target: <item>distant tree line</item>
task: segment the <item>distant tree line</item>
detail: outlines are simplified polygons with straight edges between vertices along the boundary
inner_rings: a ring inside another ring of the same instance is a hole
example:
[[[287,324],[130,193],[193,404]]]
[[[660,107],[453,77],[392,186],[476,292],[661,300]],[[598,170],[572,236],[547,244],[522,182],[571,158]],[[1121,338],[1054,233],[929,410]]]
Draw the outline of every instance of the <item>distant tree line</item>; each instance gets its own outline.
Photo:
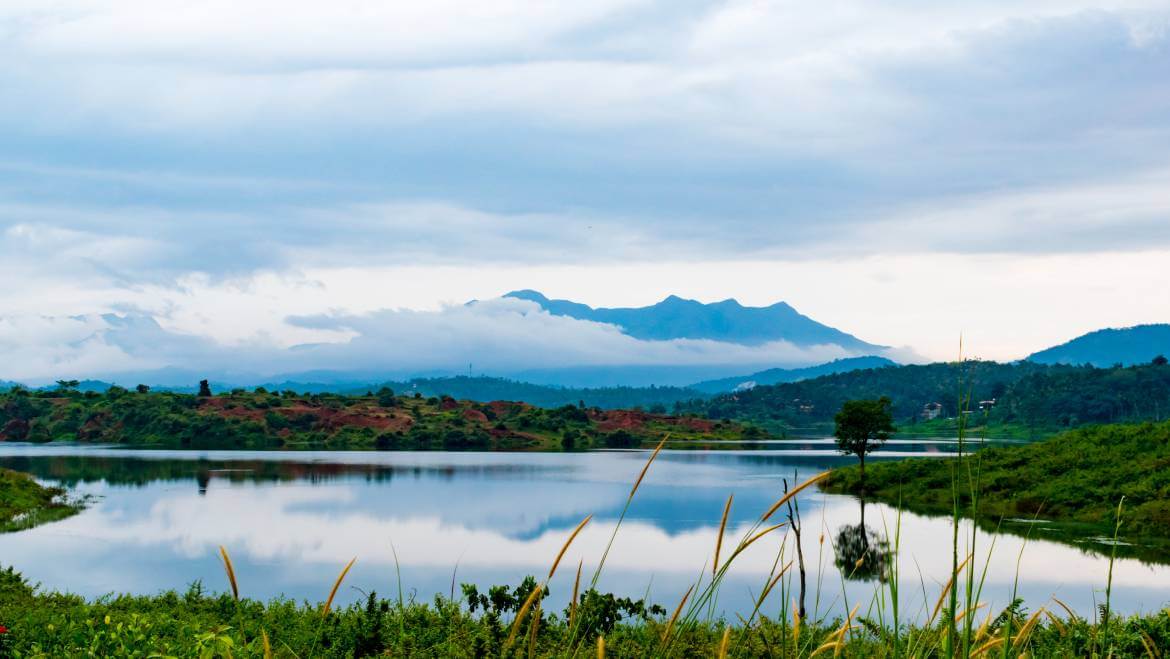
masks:
[[[889,367],[852,371],[791,383],[755,387],[750,390],[678,403],[674,411],[694,413],[713,418],[795,427],[832,423],[837,413],[848,400],[889,398],[892,418],[905,430],[921,422],[925,405],[938,404],[943,418],[955,418],[965,412],[974,416],[972,423],[1014,424],[1041,433],[1091,424],[1154,421],[1170,418],[1170,366],[1162,356],[1145,365],[1099,368],[1091,366],[1043,365],[1030,362],[1003,363],[975,361]]]

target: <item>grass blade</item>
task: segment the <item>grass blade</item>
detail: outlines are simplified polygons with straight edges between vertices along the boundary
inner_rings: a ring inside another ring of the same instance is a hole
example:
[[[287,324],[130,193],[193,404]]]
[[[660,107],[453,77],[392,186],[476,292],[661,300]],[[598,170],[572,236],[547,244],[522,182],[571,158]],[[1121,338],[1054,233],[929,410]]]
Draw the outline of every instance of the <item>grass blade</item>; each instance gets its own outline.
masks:
[[[219,548],[221,556],[234,599],[239,602],[239,592],[235,573],[233,565],[229,555],[225,547],[221,544]]]
[[[588,515],[583,519],[573,531],[560,550],[549,572],[547,580],[551,580],[555,573],[562,559],[569,547],[577,536],[592,519],[592,515]]]
[[[778,500],[761,518],[760,522],[765,522],[782,506],[795,497],[798,493],[814,484],[819,482],[829,476],[831,472],[826,471],[812,477],[794,488]]]
[[[548,583],[554,575],[563,557],[574,540],[591,519],[593,515],[589,515],[580,522],[567,539],[558,553],[553,563],[546,580],[535,588],[518,611],[508,638],[504,648],[510,647],[516,636],[519,629],[529,610],[540,593],[544,592]]]
[[[328,615],[331,608],[332,603],[341,584],[352,567],[356,562],[356,556],[348,562],[339,575],[336,580],[323,607],[321,616],[323,618]]]
[[[665,645],[670,636],[674,625],[693,590],[694,586],[692,585],[685,593],[668,622],[663,633],[661,640],[664,645]]]
[[[712,565],[712,574],[715,575],[718,569],[720,553],[723,539],[734,495],[730,494],[728,498],[723,512],[716,543],[714,555],[714,559]]]

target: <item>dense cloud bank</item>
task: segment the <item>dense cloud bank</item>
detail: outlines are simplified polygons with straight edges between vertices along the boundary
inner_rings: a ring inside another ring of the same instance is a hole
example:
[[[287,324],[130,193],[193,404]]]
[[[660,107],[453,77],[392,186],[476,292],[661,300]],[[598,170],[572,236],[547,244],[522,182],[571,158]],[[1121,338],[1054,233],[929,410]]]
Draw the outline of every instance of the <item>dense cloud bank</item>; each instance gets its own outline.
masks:
[[[1166,183],[1170,137],[1170,97],[1163,91],[1170,64],[1170,3],[1163,1],[1064,0],[1060,2],[878,3],[850,0],[829,11],[803,3],[606,1],[596,2],[363,3],[155,2],[65,0],[51,6],[20,1],[0,7],[0,87],[7,91],[0,113],[0,252],[46,272],[66,267],[135,282],[197,271],[220,275],[269,268],[425,262],[599,262],[642,259],[798,258],[814,249],[821,254],[929,250],[1049,253],[1168,245]]]
[[[173,369],[229,380],[266,378],[281,374],[315,371],[349,372],[398,376],[432,372],[465,373],[470,365],[479,373],[508,374],[529,370],[599,366],[742,366],[746,373],[758,367],[808,365],[853,355],[836,345],[798,346],[782,340],[754,347],[708,340],[641,341],[628,336],[616,326],[549,315],[532,302],[500,298],[471,305],[448,306],[437,312],[387,310],[361,315],[323,315],[288,318],[288,322],[300,328],[327,330],[350,337],[341,341],[300,345],[285,349],[256,339],[246,344],[223,345],[206,338],[167,330],[149,315],[113,314],[64,317],[0,316],[0,363],[6,365],[0,379],[45,382],[60,378],[117,378],[118,373]]]

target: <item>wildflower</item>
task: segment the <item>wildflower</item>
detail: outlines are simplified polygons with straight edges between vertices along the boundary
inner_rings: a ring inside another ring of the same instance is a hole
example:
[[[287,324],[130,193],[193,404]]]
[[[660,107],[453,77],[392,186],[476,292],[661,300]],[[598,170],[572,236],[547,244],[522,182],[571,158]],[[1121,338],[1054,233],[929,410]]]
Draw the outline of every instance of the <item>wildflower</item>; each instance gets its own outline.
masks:
[[[0,625],[0,634],[5,634],[9,632],[8,628],[2,625]]]

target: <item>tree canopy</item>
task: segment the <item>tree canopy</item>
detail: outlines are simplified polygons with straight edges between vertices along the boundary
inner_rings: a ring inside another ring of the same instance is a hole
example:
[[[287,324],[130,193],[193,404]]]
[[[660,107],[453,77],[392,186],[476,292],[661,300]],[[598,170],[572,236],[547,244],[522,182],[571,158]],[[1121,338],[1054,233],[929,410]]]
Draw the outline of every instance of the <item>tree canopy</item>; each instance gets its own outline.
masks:
[[[890,399],[884,396],[873,400],[852,400],[845,403],[835,417],[835,427],[834,434],[838,448],[845,454],[852,454],[858,456],[863,474],[865,455],[881,447],[895,430],[891,411],[892,403]]]

